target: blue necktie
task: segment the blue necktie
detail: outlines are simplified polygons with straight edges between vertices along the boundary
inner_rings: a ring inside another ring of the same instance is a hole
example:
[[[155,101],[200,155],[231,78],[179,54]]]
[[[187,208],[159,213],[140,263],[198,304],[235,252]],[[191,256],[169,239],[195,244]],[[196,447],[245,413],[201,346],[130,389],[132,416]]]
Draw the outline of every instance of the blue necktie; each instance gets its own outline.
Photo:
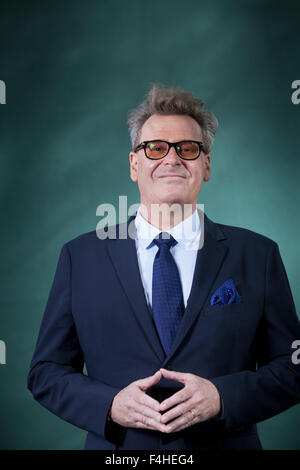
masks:
[[[161,232],[153,241],[159,248],[156,254],[153,265],[152,292],[152,308],[154,321],[164,349],[167,355],[171,348],[181,322],[184,310],[183,294],[178,269],[176,263],[170,251],[171,246],[177,245],[177,241],[168,233]]]

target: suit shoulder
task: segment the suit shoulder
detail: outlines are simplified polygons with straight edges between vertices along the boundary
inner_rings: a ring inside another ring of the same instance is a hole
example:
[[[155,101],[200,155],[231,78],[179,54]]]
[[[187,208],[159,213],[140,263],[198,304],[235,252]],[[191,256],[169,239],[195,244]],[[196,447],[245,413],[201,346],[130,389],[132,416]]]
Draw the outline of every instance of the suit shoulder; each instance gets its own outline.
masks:
[[[258,245],[265,248],[269,249],[278,247],[277,242],[269,237],[260,233],[247,228],[217,223],[217,224],[225,236],[229,238],[238,240],[242,242]]]
[[[86,249],[89,247],[95,247],[97,244],[97,249],[100,246],[105,246],[105,244],[119,237],[119,233],[124,231],[125,228],[126,230],[127,222],[119,224],[113,225],[99,229],[95,229],[91,231],[83,233],[66,242],[64,246],[73,251]]]
[[[86,232],[78,235],[63,244],[67,247],[67,248],[71,250],[75,250],[93,245],[101,240],[98,238],[96,230],[91,230],[93,231]]]

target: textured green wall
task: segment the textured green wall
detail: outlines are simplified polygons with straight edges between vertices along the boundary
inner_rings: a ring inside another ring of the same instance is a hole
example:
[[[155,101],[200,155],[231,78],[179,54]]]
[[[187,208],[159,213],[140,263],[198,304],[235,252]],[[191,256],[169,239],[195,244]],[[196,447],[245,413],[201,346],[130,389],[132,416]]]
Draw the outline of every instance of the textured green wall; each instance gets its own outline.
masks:
[[[139,103],[153,82],[161,82],[171,86],[179,85],[201,97],[218,118],[220,123],[212,156],[212,178],[204,186],[199,198],[209,217],[218,222],[250,228],[275,240],[279,245],[298,310],[300,305],[299,280],[299,147],[300,106],[291,103],[291,82],[300,78],[299,49],[300,30],[299,26],[300,10],[296,2],[250,1],[151,0],[65,1],[38,1],[0,2],[0,79],[6,82],[7,104],[0,105],[1,193],[0,337],[7,345],[7,365],[0,365],[0,449],[82,449],[86,433],[59,419],[35,402],[26,387],[28,368],[62,244],[81,233],[93,230],[97,224],[96,207],[103,202],[118,204],[118,195],[128,195],[130,204],[138,201],[138,188],[129,178],[128,156],[130,143],[125,121],[128,110]],[[265,449],[300,449],[299,419],[300,405],[258,425],[261,439]]]

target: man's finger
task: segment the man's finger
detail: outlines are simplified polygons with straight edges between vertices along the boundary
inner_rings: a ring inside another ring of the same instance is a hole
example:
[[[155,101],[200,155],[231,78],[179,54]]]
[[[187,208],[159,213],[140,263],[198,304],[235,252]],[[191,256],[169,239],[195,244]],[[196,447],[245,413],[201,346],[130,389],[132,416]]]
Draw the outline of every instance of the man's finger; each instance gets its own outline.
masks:
[[[155,430],[163,432],[167,432],[167,428],[165,424],[159,422],[152,418],[148,417],[143,414],[139,413],[134,413],[135,426],[138,427],[142,427],[140,428]]]
[[[190,413],[187,413],[179,417],[167,425],[169,432],[177,432],[190,426],[196,422],[190,416],[189,417]]]
[[[160,370],[163,376],[168,379],[180,382],[185,384],[188,378],[188,376],[189,374],[175,371],[171,371],[161,368]]]
[[[187,390],[188,389],[184,388],[183,389],[177,392],[167,399],[160,403],[160,410],[163,411],[167,410],[171,407],[183,402],[191,398],[192,394],[192,393]]]
[[[140,389],[144,391],[159,382],[162,376],[162,374],[159,369],[154,375],[147,377],[143,379],[137,380],[136,383]]]
[[[188,403],[190,402],[183,402],[185,403],[181,403],[174,407],[172,409],[161,415],[161,422],[166,423],[170,422],[169,421],[186,413],[189,408],[190,405]]]
[[[160,432],[165,433],[167,432],[167,429],[165,425],[161,423],[156,423],[154,420],[153,425],[144,424],[143,422],[139,421],[136,422],[136,427],[144,429],[160,431]]]
[[[161,414],[157,411],[153,410],[153,408],[150,408],[147,406],[142,405],[138,403],[136,403],[135,406],[135,411],[139,413],[145,417],[147,417],[151,418],[160,423],[161,423]]]
[[[151,408],[156,411],[160,411],[160,403],[156,400],[143,392],[139,392],[136,398],[136,400],[139,404],[147,406]]]

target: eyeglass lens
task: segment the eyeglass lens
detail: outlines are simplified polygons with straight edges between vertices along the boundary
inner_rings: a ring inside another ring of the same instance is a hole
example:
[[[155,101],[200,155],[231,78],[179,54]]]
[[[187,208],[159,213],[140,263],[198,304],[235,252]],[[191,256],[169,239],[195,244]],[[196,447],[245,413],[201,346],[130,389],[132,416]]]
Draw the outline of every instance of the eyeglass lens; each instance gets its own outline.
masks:
[[[145,148],[146,154],[149,158],[158,159],[164,157],[168,152],[168,147],[169,149],[168,143],[161,141],[156,141],[152,142],[148,142]],[[197,143],[190,141],[180,142],[176,145],[176,151],[182,158],[187,159],[192,159],[198,156],[199,151],[199,147]]]

